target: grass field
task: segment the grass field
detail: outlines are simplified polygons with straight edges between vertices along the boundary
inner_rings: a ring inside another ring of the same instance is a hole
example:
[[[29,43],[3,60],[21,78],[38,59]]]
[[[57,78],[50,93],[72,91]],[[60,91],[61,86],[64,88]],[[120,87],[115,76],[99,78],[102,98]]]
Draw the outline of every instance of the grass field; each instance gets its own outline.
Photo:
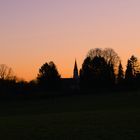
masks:
[[[138,92],[133,94],[120,93],[101,95],[81,95],[65,96],[54,98],[42,99],[14,100],[0,101],[0,140],[62,140],[136,140],[140,139],[140,95]]]

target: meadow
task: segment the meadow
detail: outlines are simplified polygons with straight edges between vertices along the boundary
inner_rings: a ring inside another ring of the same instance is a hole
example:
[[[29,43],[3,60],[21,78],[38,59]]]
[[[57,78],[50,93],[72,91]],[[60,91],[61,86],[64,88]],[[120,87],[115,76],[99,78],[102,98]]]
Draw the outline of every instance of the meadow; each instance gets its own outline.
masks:
[[[42,98],[36,99],[38,98],[32,99],[28,98],[24,99],[4,100],[0,99],[0,139],[3,140],[66,140],[136,140],[140,139],[140,95],[138,91],[137,92],[121,93],[91,94],[74,95]]]

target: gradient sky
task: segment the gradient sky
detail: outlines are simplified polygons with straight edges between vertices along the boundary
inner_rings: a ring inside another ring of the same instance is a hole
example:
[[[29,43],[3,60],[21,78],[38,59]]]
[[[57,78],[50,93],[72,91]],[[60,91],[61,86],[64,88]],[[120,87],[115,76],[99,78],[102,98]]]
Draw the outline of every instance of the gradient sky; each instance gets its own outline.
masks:
[[[139,58],[140,58],[140,0],[0,0],[0,64],[5,64],[13,68],[14,71],[17,76],[26,80],[34,79],[37,75],[39,67],[44,63],[53,60],[57,66],[58,69],[62,77],[72,77],[73,68],[75,59],[76,58],[78,63],[79,69],[89,49],[94,48],[112,48],[118,53],[122,60],[125,67],[128,58],[133,54]]]

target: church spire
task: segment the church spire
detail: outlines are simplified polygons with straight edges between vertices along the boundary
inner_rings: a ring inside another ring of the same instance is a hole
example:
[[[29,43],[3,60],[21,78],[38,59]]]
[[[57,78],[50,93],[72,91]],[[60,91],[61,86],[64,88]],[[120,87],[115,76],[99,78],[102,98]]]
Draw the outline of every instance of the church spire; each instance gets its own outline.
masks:
[[[77,80],[78,78],[78,71],[77,62],[75,58],[75,61],[73,73],[73,78]]]

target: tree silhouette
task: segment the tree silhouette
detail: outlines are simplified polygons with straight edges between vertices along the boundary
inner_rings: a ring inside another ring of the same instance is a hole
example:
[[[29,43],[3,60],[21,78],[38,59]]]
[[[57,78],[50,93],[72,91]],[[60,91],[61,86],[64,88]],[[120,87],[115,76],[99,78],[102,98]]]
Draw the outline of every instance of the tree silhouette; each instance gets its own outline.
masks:
[[[92,76],[92,70],[91,63],[91,59],[92,58],[89,57],[85,58],[85,59],[82,65],[82,69],[80,69],[80,82],[81,88],[87,88],[85,89],[93,87],[92,84],[92,79],[93,81]]]
[[[118,66],[120,61],[120,58],[116,52],[111,48],[105,48],[107,49],[103,50],[103,56],[108,64],[115,66],[114,67],[114,68]]]
[[[15,91],[16,87],[16,77],[14,75],[12,68],[11,68],[4,64],[1,64],[0,67],[0,89],[1,93],[10,92],[11,92]]]
[[[119,64],[120,60],[120,58],[116,52],[111,48],[107,48],[103,50],[99,48],[94,48],[96,49],[92,49],[88,52],[87,57],[90,57],[92,59],[97,56],[98,58],[99,56],[104,58],[109,65],[113,65],[115,69]]]
[[[95,86],[101,86],[99,87],[106,86],[108,85],[111,80],[110,77],[111,79],[111,73],[112,75],[111,71],[112,72],[109,66],[105,60],[104,58],[99,56],[99,57],[96,56],[92,61],[91,65],[92,67],[92,71],[94,83]]]
[[[14,75],[12,69],[13,68],[10,68],[4,64],[1,64],[0,67],[0,80],[10,80],[14,79]]]
[[[39,70],[39,73],[37,77],[38,84],[42,87],[40,88],[51,90],[55,90],[59,88],[60,82],[60,76],[57,69],[55,64],[53,64],[55,63],[51,61],[51,62],[43,64]]]
[[[123,82],[124,80],[124,73],[123,68],[121,62],[120,62],[118,70],[117,82],[120,86]]]
[[[139,65],[137,57],[136,58],[133,54],[130,59],[129,59],[127,63],[127,67],[125,75],[125,79],[129,81],[133,80],[135,77],[136,79],[136,77],[139,72]]]
[[[125,79],[127,87],[131,88],[132,86],[132,88],[137,87],[138,87],[138,83],[139,79],[140,68],[139,63],[137,57],[136,58],[133,54],[129,60],[128,58],[127,66],[125,74]]]
[[[95,49],[91,49],[88,53],[86,58],[83,63],[82,68],[80,71],[80,80],[82,87],[90,88],[94,88],[105,87],[113,86],[115,83],[115,78],[116,80],[115,73],[115,67],[117,64],[119,60],[119,58],[117,54],[114,50],[110,49],[100,50],[102,49],[97,48]]]

